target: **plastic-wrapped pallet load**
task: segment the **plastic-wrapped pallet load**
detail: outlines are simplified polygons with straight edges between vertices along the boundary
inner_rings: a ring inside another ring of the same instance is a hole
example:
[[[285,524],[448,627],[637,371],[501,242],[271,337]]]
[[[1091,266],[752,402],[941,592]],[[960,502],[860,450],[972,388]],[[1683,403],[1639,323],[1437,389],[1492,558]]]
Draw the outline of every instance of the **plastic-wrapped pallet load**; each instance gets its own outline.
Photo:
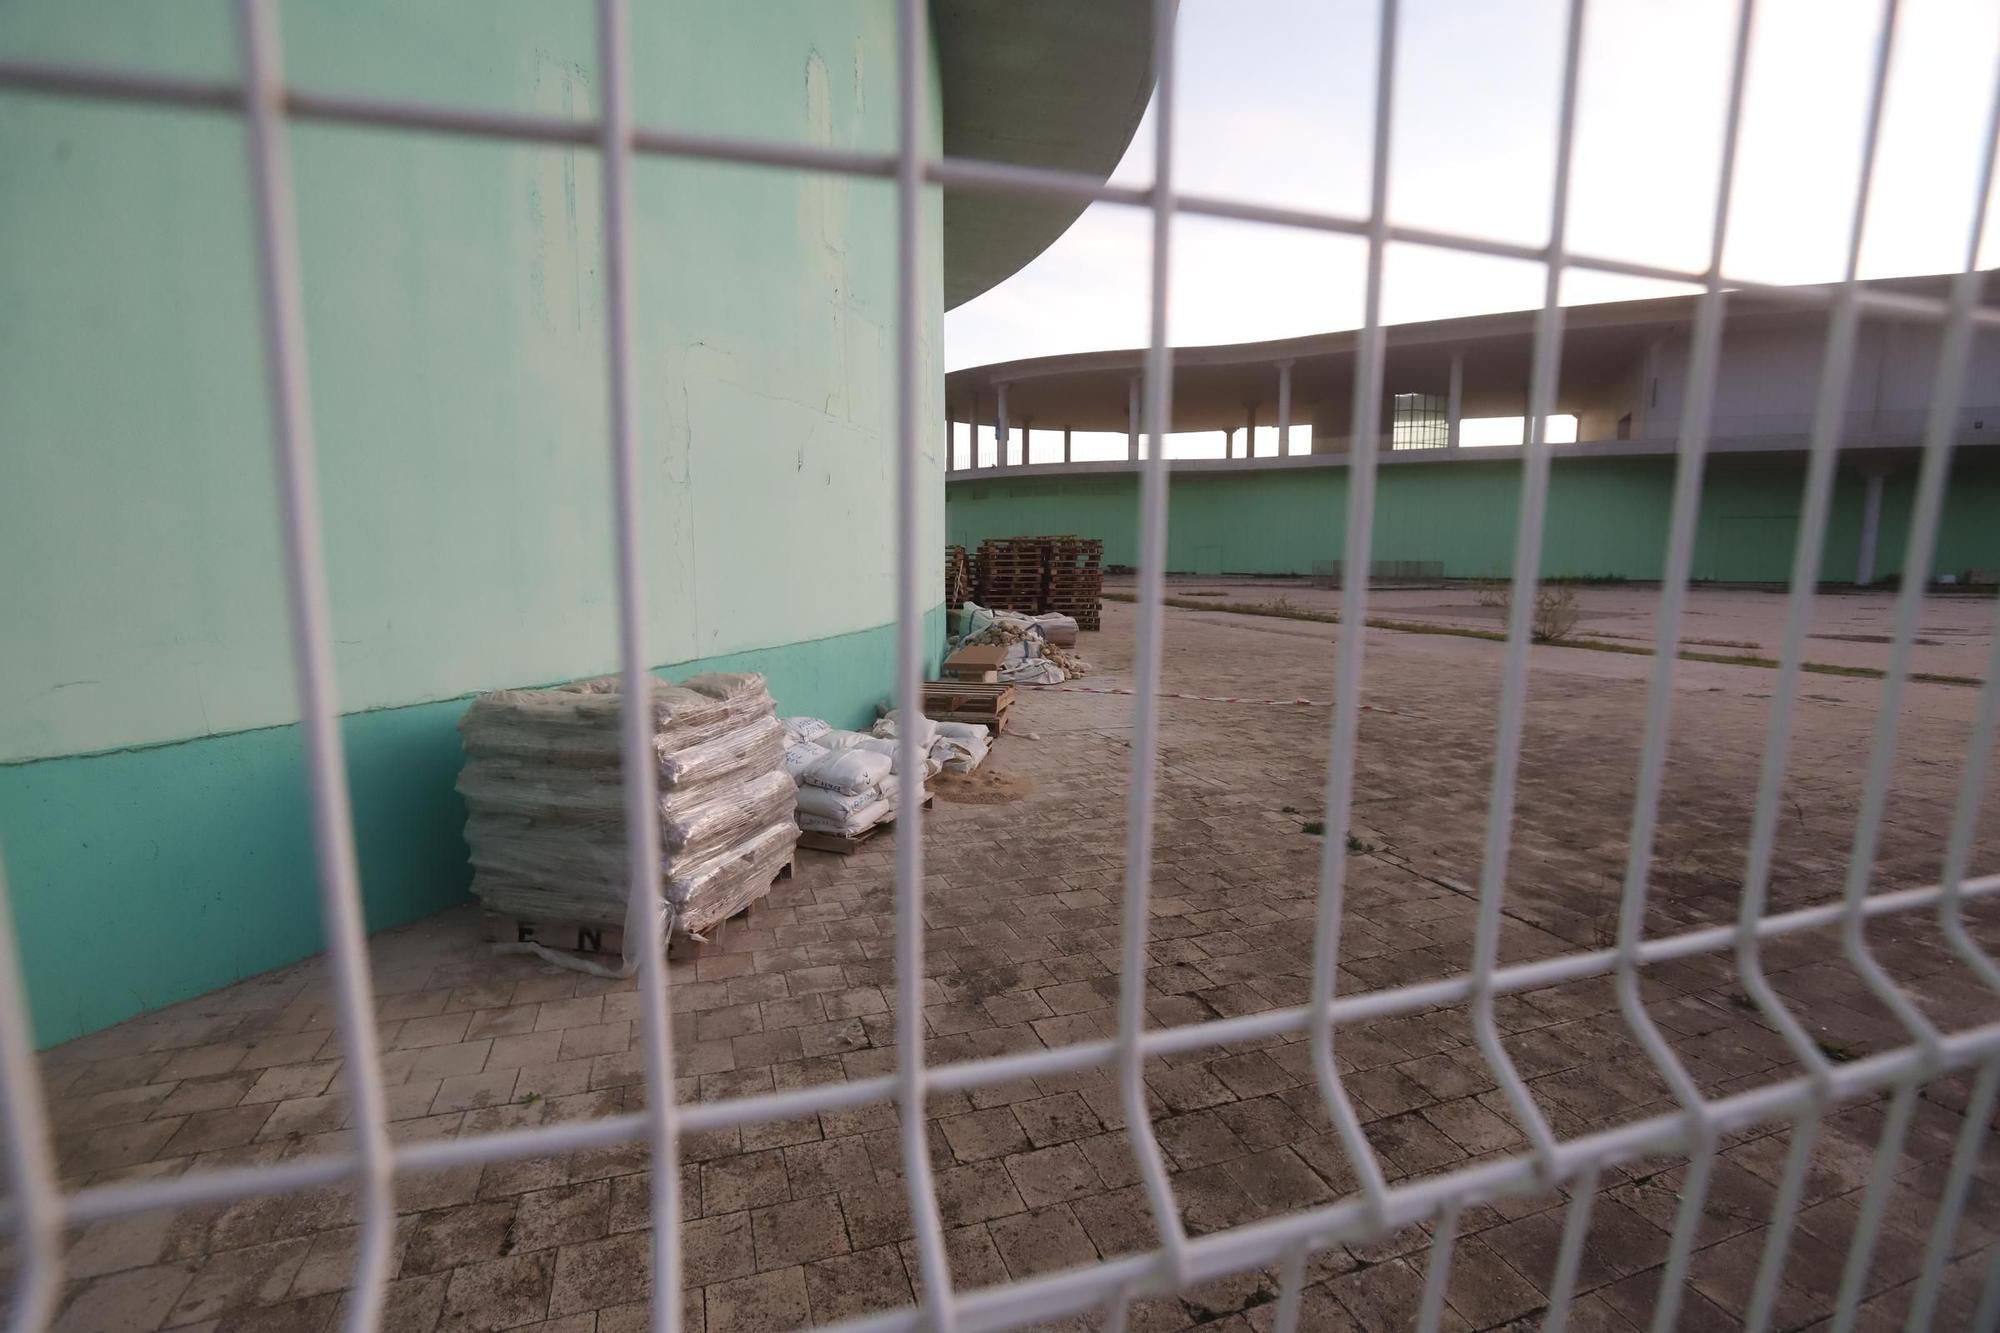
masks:
[[[761,676],[709,673],[677,685],[654,682],[651,699],[665,919],[648,922],[644,902],[631,902],[627,855],[618,680],[604,677],[538,690],[499,691],[477,698],[459,725],[467,758],[457,785],[467,804],[474,893],[489,910],[525,921],[624,927],[624,972],[636,968],[639,943],[675,932],[700,935],[763,895],[792,857],[797,837],[794,785],[784,766],[786,735]],[[547,957],[571,961],[533,945]]]

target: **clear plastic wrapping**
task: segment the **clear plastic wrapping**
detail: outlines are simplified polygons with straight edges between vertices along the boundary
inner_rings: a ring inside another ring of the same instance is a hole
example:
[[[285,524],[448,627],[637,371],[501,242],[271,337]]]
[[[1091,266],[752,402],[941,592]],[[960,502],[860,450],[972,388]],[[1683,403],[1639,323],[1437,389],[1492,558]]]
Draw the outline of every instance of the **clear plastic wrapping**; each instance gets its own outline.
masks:
[[[474,756],[463,767],[456,786],[471,808],[496,813],[590,820],[618,816],[624,809],[623,775],[619,766],[557,767],[516,756]],[[723,787],[782,769],[782,731],[770,717],[747,728],[663,757],[659,793],[662,816],[671,817],[714,796]]]
[[[469,756],[511,756],[569,768],[618,764],[621,752],[620,718],[622,701],[616,678],[600,677],[542,689],[497,691],[476,698],[459,723],[463,746]],[[651,693],[655,750],[664,755],[723,736],[756,713],[734,714],[729,703],[687,688],[656,680]],[[775,712],[766,695],[766,712]]]
[[[595,880],[622,885],[628,879],[625,822],[621,814],[592,819],[560,819],[473,810],[465,828],[474,867],[512,876],[556,882]],[[784,772],[774,771],[743,783],[732,785],[678,813],[661,819],[661,841],[664,863],[669,871],[724,851],[762,827],[791,814],[796,805],[795,788]]]
[[[627,922],[630,884],[621,767],[621,694],[617,677],[598,677],[540,690],[503,691],[480,697],[459,724],[468,758],[457,783],[469,810],[465,833],[474,870],[473,891],[489,908],[524,918],[612,926]],[[656,756],[663,888],[678,921],[720,921],[769,889],[771,879],[789,858],[797,836],[795,784],[783,766],[786,736],[760,675],[709,673],[683,686],[654,681],[650,693]],[[625,964],[635,964],[634,941],[627,939]]]
[[[687,934],[704,934],[765,894],[784,865],[792,858],[800,829],[789,814],[783,821],[763,830],[729,857],[719,859],[696,874],[668,880],[667,896],[675,903],[676,927]]]
[[[695,675],[683,682],[684,687],[721,703],[732,717],[740,722],[775,712],[775,704],[768,692],[766,679],[761,673],[739,673],[709,672]]]

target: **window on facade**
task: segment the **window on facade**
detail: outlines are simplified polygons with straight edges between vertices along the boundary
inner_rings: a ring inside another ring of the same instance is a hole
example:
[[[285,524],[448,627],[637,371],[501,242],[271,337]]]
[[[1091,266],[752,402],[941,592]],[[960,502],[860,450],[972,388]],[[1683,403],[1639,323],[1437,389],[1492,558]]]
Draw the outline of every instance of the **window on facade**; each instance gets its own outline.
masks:
[[[1449,444],[1448,423],[1444,398],[1440,394],[1396,394],[1393,399],[1391,443],[1392,450],[1442,448]]]

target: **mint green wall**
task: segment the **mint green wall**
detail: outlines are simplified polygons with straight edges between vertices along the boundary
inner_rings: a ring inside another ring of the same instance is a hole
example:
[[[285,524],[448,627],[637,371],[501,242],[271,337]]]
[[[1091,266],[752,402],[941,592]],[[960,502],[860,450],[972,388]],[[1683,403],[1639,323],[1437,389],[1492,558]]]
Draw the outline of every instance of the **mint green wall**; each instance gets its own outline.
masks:
[[[299,727],[293,724],[132,750],[0,766],[0,821],[38,1042],[46,1046],[314,953],[321,944]],[[347,715],[343,720],[365,911],[371,929],[410,921],[463,899],[470,878],[461,834],[466,812],[453,786],[462,760],[456,725],[467,701],[459,699]],[[702,670],[763,670],[783,712],[825,716],[843,726],[864,725],[893,686],[895,628],[892,624],[829,639],[677,665],[662,672],[678,679]],[[933,665],[944,634],[941,607],[926,615],[923,632]]]
[[[0,829],[26,952],[62,961],[35,965],[37,1029],[50,1040],[311,950],[312,877],[291,772],[295,723],[240,127],[235,117],[0,93],[0,542]],[[303,124],[290,131],[337,672],[367,831],[370,926],[402,921],[462,893],[451,723],[468,693],[606,671],[616,663],[597,162],[594,152]],[[637,342],[653,659],[794,671],[815,710],[856,718],[889,689],[891,662],[875,639],[894,616],[894,187],[827,175],[650,159],[634,162]],[[895,14],[876,0],[666,0],[634,7],[632,77],[641,122],[877,151],[895,143]],[[590,0],[287,0],[281,7],[288,78],[306,87],[580,116],[596,107]],[[233,79],[236,56],[227,0],[17,0],[0,8],[0,54]],[[921,412],[941,420],[941,207],[934,193],[927,216]],[[942,457],[922,460],[921,550],[942,545]],[[118,969],[119,993],[83,996],[60,968],[87,960],[89,977]],[[69,947],[110,920],[126,942],[103,959]],[[942,601],[941,571],[924,564],[924,605]]]
[[[1187,573],[1305,573],[1317,562],[1339,559],[1344,538],[1347,472],[1338,468],[1176,473],[1170,487],[1168,567]],[[1378,472],[1374,551],[1377,560],[1442,560],[1451,577],[1493,577],[1509,574],[1518,499],[1518,463],[1456,461],[1434,465],[1395,464]],[[1562,461],[1551,472],[1542,574],[1657,579],[1663,568],[1673,476],[1671,458]],[[1124,474],[951,480],[946,502],[949,540],[971,547],[987,537],[1067,531],[1105,539],[1107,563],[1133,564],[1137,545],[1137,478]],[[1800,463],[1744,463],[1718,458],[1707,471],[1701,513],[1694,577],[1726,581],[1783,581],[1790,571],[1804,473]],[[1964,462],[1953,475],[1933,573],[2000,567],[2000,465]],[[1857,473],[1839,473],[1824,556],[1826,577],[1837,582],[1854,577],[1864,482]],[[1900,571],[1915,473],[1906,467],[1887,481],[1876,565],[1878,576]]]
[[[0,762],[280,724],[293,718],[239,126],[232,117],[2,94],[0,113],[0,430],[8,442],[10,481],[0,489],[0,690]],[[591,152],[308,125],[291,134],[341,700],[355,710],[457,696],[473,688],[570,677],[609,666],[614,644],[596,156]],[[669,662],[838,634],[892,619],[894,189],[833,176],[647,159],[634,164],[641,425],[647,458],[653,656]],[[679,1],[639,7],[632,72],[642,120],[856,148],[893,142],[894,13],[874,0]],[[297,1],[282,6],[290,75],[303,86],[442,98],[552,113],[589,113],[595,102],[589,3]],[[235,59],[225,3],[17,2],[0,8],[0,53],[228,75]],[[926,268],[926,418],[939,417],[940,213],[933,197]],[[927,506],[926,550],[941,540],[941,514]]]

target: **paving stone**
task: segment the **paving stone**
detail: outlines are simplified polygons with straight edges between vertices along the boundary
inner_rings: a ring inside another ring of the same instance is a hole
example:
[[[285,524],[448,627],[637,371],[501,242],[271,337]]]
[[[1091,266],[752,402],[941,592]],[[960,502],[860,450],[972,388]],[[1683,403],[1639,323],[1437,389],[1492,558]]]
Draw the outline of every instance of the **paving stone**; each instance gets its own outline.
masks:
[[[756,1263],[760,1271],[786,1267],[846,1252],[850,1248],[844,1218],[836,1197],[824,1195],[752,1210],[752,1226]]]
[[[129,1270],[91,1279],[71,1293],[51,1327],[57,1333],[138,1333],[160,1327],[191,1282],[198,1265],[184,1262]]]
[[[652,1291],[652,1235],[643,1230],[563,1247],[556,1252],[554,1288],[548,1302],[548,1314],[557,1316],[645,1299]],[[684,1257],[684,1281],[694,1286],[698,1281]]]
[[[302,1238],[216,1253],[202,1263],[174,1306],[168,1322],[179,1324],[212,1318],[255,1306],[276,1304],[284,1299],[311,1244]]]
[[[962,1162],[980,1161],[1021,1151],[1029,1146],[1029,1140],[1012,1111],[1004,1107],[944,1118],[939,1124],[957,1159]]]
[[[812,1318],[804,1270],[793,1267],[718,1283],[704,1290],[709,1333],[772,1333],[797,1327]]]
[[[491,1202],[466,1204],[419,1214],[410,1228],[402,1260],[402,1272],[413,1275],[442,1271],[462,1265],[498,1259],[508,1253],[518,1202],[510,1198]]]
[[[683,1249],[684,1281],[691,1286],[704,1286],[724,1279],[742,1276],[756,1271],[750,1213],[746,1211],[689,1221],[685,1226]]]
[[[823,1323],[910,1306],[915,1298],[900,1254],[895,1246],[883,1246],[815,1261],[804,1266],[804,1278],[812,1320]]]
[[[1088,1234],[1066,1205],[1057,1205],[1039,1210],[1016,1214],[990,1223],[988,1228],[1011,1276],[1017,1279],[1098,1261],[1099,1255]]]
[[[1032,1209],[1101,1192],[1104,1186],[1085,1155],[1071,1143],[1013,1155],[1004,1159],[1007,1170],[1023,1202]]]
[[[598,1239],[608,1231],[612,1185],[609,1180],[599,1179],[576,1185],[531,1192],[519,1196],[510,1238],[511,1251],[526,1252]]]
[[[703,1210],[710,1215],[736,1212],[781,1202],[791,1197],[784,1150],[771,1149],[755,1153],[726,1157],[704,1165],[702,1169]]]
[[[455,1333],[460,1330],[496,1330],[510,1328],[540,1319],[549,1310],[551,1258],[546,1254],[530,1254],[465,1265],[452,1270],[446,1287],[439,1333]]]

